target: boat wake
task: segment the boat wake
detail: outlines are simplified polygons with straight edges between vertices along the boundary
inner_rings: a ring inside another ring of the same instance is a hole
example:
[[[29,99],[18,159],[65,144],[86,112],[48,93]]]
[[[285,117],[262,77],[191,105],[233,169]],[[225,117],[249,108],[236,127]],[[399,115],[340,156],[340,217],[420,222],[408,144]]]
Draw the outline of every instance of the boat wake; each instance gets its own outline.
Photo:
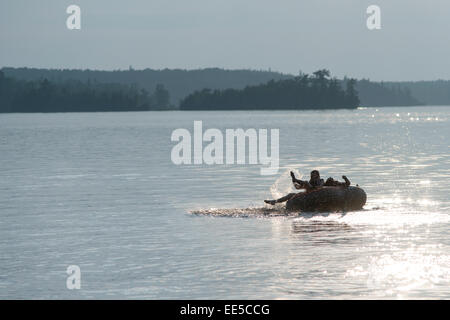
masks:
[[[265,207],[239,208],[231,208],[225,209],[215,208],[203,209],[188,211],[194,215],[201,215],[221,217],[233,217],[248,218],[255,217],[253,218],[262,217],[277,217],[284,216],[286,217],[291,216],[295,217],[298,216],[298,213],[289,212],[284,208],[280,206],[276,206],[271,208]]]
[[[221,217],[248,218],[281,217],[288,217],[309,219],[314,218],[342,218],[348,214],[344,212],[302,212],[288,211],[281,205],[275,205],[277,206],[265,207],[234,208],[214,208],[190,210],[189,213],[193,215],[197,215]],[[383,208],[375,207],[368,209],[364,209],[358,212],[381,210]]]
[[[434,211],[424,211],[420,210],[412,211],[408,208],[398,209],[376,206],[367,206],[363,209],[358,211],[344,212],[297,212],[289,211],[279,204],[273,207],[226,208],[218,208],[198,209],[189,211],[190,214],[200,216],[239,218],[284,218],[291,219],[296,223],[342,223],[354,226],[358,225],[363,226],[381,226],[391,228],[395,228],[407,226],[429,225],[437,223],[450,222],[450,216]]]
[[[318,213],[291,211],[286,210],[285,203],[279,203],[274,206],[268,205],[256,207],[240,208],[217,208],[199,209],[188,211],[194,215],[198,215],[222,217],[258,218],[271,217],[298,217],[306,219],[317,218],[326,218],[332,216],[335,218],[341,217],[346,214],[332,212]],[[299,192],[293,186],[290,176],[290,171],[294,172],[297,177],[300,178],[304,175],[294,168],[288,168],[279,176],[270,188],[270,192],[272,199],[276,199],[293,192]],[[373,208],[369,210],[374,210]]]
[[[259,206],[252,206],[240,208],[203,208],[187,211],[193,215],[220,217],[245,218],[264,218],[283,217],[293,219],[297,223],[327,223],[331,222],[344,223],[351,225],[374,225],[392,228],[400,228],[404,226],[416,226],[425,224],[430,225],[430,224],[450,222],[450,215],[442,213],[442,204],[437,201],[433,201],[426,198],[411,199],[411,197],[405,197],[383,194],[376,197],[370,198],[362,210],[347,212],[310,212],[290,211],[286,210],[284,202],[273,206],[269,205]],[[290,168],[283,172],[270,188],[272,200],[291,192],[296,192],[292,188],[292,183],[289,177],[289,171],[294,171],[296,175],[301,178],[302,174],[295,170]]]

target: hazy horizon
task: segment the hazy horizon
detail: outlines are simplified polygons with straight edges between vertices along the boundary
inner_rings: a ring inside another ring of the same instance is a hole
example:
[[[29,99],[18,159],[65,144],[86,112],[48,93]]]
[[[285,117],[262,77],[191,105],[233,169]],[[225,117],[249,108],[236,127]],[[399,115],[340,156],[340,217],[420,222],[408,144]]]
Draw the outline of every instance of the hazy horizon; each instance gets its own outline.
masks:
[[[329,69],[338,79],[345,76],[376,81],[410,81],[450,79],[450,43],[444,41],[449,27],[447,14],[450,10],[450,3],[443,0],[433,1],[433,7],[422,1],[352,0],[333,1],[329,0],[301,2],[289,0],[281,4],[266,0],[229,1],[199,0],[194,3],[177,0],[169,2],[160,0],[145,1],[141,0],[122,1],[48,0],[30,3],[23,0],[7,0],[0,3],[0,40],[3,44],[0,50],[0,67],[19,67],[56,69],[127,70],[131,65],[135,70],[150,69],[179,69],[192,70],[210,68],[241,70],[271,71],[294,75],[301,71],[307,73],[324,68]],[[371,3],[381,7],[381,30],[368,30],[366,26],[366,9]],[[68,30],[65,23],[68,16],[65,9],[73,3],[81,7],[81,30]]]

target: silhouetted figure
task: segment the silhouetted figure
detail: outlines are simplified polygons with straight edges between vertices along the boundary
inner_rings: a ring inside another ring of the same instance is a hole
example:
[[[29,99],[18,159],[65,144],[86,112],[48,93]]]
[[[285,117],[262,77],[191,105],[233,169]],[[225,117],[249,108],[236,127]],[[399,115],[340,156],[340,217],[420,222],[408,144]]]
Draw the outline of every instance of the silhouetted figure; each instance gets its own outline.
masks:
[[[351,183],[345,175],[341,177],[343,178],[345,182],[340,182],[336,180],[335,180],[331,177],[328,178],[325,183],[324,186],[339,186],[346,187],[350,186]]]
[[[321,179],[320,174],[318,170],[312,170],[310,174],[310,179],[309,181],[305,181],[297,179],[292,171],[290,173],[292,180],[293,183],[296,189],[304,189],[308,192],[315,188],[320,187],[324,185],[324,181],[325,180]]]
[[[313,170],[310,174],[310,181],[305,181],[297,179],[292,171],[290,173],[295,189],[305,189],[307,194],[315,189],[325,186],[329,186],[346,187],[350,186],[350,182],[346,176],[342,176],[345,182],[340,182],[331,178],[333,177],[328,178],[326,182],[322,179],[321,180],[320,174],[318,170]],[[276,203],[280,203],[285,202],[294,198],[299,195],[304,193],[289,193],[289,194],[278,199],[274,200],[264,200],[264,202],[268,204],[275,205]]]

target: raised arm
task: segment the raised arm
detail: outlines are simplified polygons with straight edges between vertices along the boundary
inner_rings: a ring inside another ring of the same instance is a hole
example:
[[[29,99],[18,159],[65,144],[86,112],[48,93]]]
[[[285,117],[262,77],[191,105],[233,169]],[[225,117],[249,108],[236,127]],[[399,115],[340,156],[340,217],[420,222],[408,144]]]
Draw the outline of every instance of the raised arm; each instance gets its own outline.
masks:
[[[349,180],[344,174],[342,177],[343,178],[345,182],[345,186],[347,187],[350,186],[351,182]]]
[[[300,182],[300,180],[296,179],[295,174],[291,171],[290,170],[291,179],[292,177],[292,181],[295,185],[296,182]]]
[[[292,171],[290,173],[292,180],[293,183],[295,188],[298,189],[305,189],[308,191],[314,188],[312,186],[309,182],[297,179]]]

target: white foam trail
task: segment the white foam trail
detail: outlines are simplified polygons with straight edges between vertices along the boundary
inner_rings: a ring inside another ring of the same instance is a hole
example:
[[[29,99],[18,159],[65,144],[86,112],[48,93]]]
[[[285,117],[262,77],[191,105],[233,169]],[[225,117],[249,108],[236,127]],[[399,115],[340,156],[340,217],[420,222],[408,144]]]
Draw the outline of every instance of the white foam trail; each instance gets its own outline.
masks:
[[[273,207],[269,208],[265,207],[255,207],[251,208],[229,208],[225,209],[215,208],[204,209],[194,210],[189,211],[190,214],[199,215],[203,215],[223,217],[239,217],[243,218],[252,217],[271,217],[282,216],[286,217],[291,216],[297,216],[297,214],[288,212],[283,208],[277,207]]]

